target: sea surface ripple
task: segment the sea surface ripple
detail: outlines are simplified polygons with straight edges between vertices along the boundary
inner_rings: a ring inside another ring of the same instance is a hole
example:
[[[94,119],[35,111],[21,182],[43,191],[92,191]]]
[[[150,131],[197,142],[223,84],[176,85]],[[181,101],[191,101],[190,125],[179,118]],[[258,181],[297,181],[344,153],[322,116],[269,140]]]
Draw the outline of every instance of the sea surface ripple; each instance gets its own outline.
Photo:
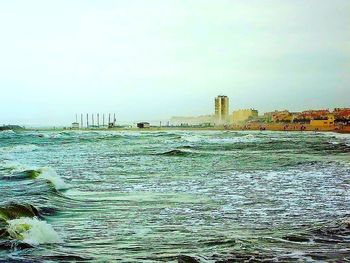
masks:
[[[248,131],[68,131],[0,131],[0,259],[12,262],[142,262],[350,262],[350,136],[332,133]]]

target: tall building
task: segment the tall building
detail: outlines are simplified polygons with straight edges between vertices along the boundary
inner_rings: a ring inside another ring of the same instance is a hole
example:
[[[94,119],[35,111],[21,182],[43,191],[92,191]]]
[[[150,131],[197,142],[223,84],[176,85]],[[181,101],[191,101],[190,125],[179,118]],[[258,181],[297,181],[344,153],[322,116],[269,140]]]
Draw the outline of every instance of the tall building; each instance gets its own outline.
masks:
[[[215,98],[215,116],[218,122],[223,123],[227,122],[229,119],[229,98],[226,96],[220,95]]]

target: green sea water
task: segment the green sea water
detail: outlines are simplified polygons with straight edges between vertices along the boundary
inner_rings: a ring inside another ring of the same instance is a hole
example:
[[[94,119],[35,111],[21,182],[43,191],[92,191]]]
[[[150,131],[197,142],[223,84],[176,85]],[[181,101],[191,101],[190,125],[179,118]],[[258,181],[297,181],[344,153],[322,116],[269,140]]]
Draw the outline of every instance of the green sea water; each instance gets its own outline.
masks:
[[[0,261],[18,262],[213,262],[265,262],[344,262],[350,258],[350,136],[332,133],[293,132],[181,131],[134,132],[128,131],[3,131],[0,135]]]

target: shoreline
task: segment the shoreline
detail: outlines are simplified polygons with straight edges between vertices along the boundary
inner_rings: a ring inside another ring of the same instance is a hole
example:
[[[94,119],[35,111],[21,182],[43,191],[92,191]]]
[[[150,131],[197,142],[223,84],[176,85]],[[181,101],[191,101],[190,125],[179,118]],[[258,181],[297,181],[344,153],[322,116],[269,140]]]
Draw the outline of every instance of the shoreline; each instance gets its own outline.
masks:
[[[205,127],[201,127],[187,126],[189,127],[173,126],[153,127],[147,128],[125,127],[103,128],[27,128],[20,131],[136,131],[140,132],[155,131],[173,131],[177,130],[182,131],[262,131],[295,132],[332,132],[337,133],[350,134],[350,125],[346,126],[321,127],[317,127],[305,124],[286,125],[276,124],[252,124],[254,125],[234,126],[221,126]]]

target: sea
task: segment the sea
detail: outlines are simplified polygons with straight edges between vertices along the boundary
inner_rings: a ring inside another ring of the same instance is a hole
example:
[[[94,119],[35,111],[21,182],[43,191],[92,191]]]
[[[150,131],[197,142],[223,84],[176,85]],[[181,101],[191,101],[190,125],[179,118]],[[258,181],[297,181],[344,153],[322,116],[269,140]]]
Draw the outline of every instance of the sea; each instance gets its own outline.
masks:
[[[350,262],[350,135],[333,133],[252,131],[178,131],[174,130],[158,131],[72,131],[10,131],[0,132],[0,262]]]

